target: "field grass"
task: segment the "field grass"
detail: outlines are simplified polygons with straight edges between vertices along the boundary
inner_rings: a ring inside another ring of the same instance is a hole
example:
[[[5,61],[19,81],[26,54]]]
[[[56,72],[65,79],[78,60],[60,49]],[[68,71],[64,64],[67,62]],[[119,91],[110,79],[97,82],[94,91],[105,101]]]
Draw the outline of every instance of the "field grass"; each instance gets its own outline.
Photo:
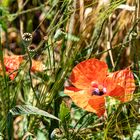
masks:
[[[58,139],[63,140],[140,140],[140,87],[140,11],[140,0],[51,0],[0,0],[0,62],[1,60],[0,74],[0,140],[10,139],[11,140],[54,140]],[[135,81],[136,87],[132,100],[124,103],[109,97],[106,98],[106,112],[104,116],[99,117],[94,113],[89,112],[77,106],[69,96],[64,93],[65,87],[71,85],[69,77],[74,67],[81,62],[91,58],[95,58],[105,62],[108,66],[108,71],[113,72],[124,69],[129,67],[133,73]],[[12,66],[14,71],[7,73],[7,68],[11,64],[10,59],[5,65],[5,57],[22,57],[22,61],[16,70],[16,61]]]

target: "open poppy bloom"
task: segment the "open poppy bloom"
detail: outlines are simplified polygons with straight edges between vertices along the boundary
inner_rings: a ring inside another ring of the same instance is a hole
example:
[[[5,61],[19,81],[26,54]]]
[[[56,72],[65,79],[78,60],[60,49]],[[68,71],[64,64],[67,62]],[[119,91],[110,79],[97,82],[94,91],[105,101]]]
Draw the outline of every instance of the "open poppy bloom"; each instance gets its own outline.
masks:
[[[131,101],[133,97],[133,93],[135,89],[135,83],[133,75],[129,68],[111,73],[108,72],[108,67],[106,63],[93,58],[93,59],[86,60],[80,63],[73,68],[72,73],[70,77],[70,80],[73,86],[66,87],[64,90],[64,93],[70,96],[75,104],[80,107],[90,112],[92,112],[96,113],[99,117],[103,115],[105,111],[105,96],[111,96],[123,102]]]
[[[15,80],[14,79],[17,74],[18,68],[19,70],[20,65],[24,60],[23,56],[18,56],[14,55],[12,56],[5,56],[4,59],[4,64],[6,72],[6,74],[8,74],[11,80]],[[44,67],[45,66],[41,63],[43,62],[32,60],[32,64],[31,71],[34,72],[38,72],[43,71]],[[2,71],[2,67],[0,64],[0,71]]]

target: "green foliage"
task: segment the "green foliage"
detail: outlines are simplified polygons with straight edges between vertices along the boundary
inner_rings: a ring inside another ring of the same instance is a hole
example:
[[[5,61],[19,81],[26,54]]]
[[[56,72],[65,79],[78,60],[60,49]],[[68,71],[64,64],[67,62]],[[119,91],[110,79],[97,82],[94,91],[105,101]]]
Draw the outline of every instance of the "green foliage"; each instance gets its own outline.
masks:
[[[54,119],[55,119],[59,121],[59,119],[52,115],[44,111],[39,109],[36,107],[29,105],[19,105],[15,107],[10,110],[9,113],[13,115],[13,116],[18,115],[28,115],[32,114],[36,115],[40,115]]]
[[[2,0],[0,8],[0,63],[1,61],[0,71],[0,139],[32,139],[43,140],[47,139],[51,140],[55,139],[66,140],[110,140],[114,139],[119,140],[139,140],[140,126],[140,115],[139,104],[140,96],[139,92],[140,82],[140,53],[139,49],[140,39],[139,35],[140,31],[140,25],[139,8],[140,2],[131,0],[111,0],[113,1],[93,0],[65,0],[61,1],[57,0],[35,0],[31,1],[17,0]],[[107,97],[106,100],[106,115],[98,118],[96,114],[87,112],[77,107],[70,98],[63,93],[65,87],[70,85],[68,78],[74,66],[83,60],[93,57],[98,58],[107,62],[110,72],[128,67],[130,67],[134,73],[135,80],[137,85],[133,100],[127,103],[121,103],[113,98]],[[8,56],[11,55],[23,55],[24,61],[18,70],[16,70],[17,74],[14,80],[10,80],[4,65],[4,56]],[[27,32],[32,33],[33,37],[32,41],[30,43],[23,47],[22,33]],[[32,64],[32,60],[36,60],[43,63],[42,70],[35,72],[31,71]],[[119,6],[124,6],[124,9],[119,8]],[[30,47],[35,48],[31,52]],[[133,8],[136,10],[129,10]],[[129,9],[127,5],[130,5]]]
[[[59,117],[62,122],[62,123],[66,121],[67,120],[68,121],[69,120],[69,116],[70,110],[63,101],[60,106]]]

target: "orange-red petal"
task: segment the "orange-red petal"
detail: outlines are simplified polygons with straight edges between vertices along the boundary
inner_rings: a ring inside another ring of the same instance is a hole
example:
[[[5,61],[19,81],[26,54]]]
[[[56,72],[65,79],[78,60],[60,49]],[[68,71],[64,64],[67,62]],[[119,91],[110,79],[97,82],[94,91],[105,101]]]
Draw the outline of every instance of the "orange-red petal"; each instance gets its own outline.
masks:
[[[5,56],[4,59],[4,64],[6,71],[6,72],[9,76],[11,80],[13,80],[17,74],[17,71],[15,70],[18,70],[20,65],[23,61],[23,59],[24,61],[23,56],[19,56],[13,55],[11,56]],[[38,61],[32,60],[32,64],[31,71],[34,72],[42,72],[44,70],[44,66],[42,62],[40,61]],[[0,71],[2,71],[2,68],[0,64]]]
[[[135,83],[134,79],[133,74],[130,69],[127,68],[127,69],[122,70],[112,73],[109,74],[109,76],[114,82],[115,83],[118,85],[119,85],[124,88],[125,94],[124,100],[125,102],[128,101],[132,100],[133,96],[133,92],[134,92],[136,85],[135,87]],[[111,86],[110,84],[109,86]]]
[[[42,72],[44,70],[44,66],[42,62],[40,61],[32,60],[32,65],[31,70],[34,72]]]
[[[17,72],[15,72],[10,74],[8,73],[11,80],[14,80],[17,74]]]
[[[73,85],[78,88],[81,89],[87,89],[91,86],[91,82],[94,81],[98,81],[98,83],[102,83],[105,78],[107,75],[107,73],[108,67],[106,63],[101,61],[97,59],[93,59],[95,58],[87,60],[86,60],[80,63],[73,68],[72,73],[70,77],[70,79]]]
[[[4,64],[6,68],[6,70],[10,70],[8,69],[13,70],[17,70],[18,69],[20,65],[23,60],[23,57],[21,56],[6,56],[8,57],[4,57]]]
[[[114,80],[110,74],[109,76],[107,76],[104,80],[103,84],[107,91],[107,93],[111,92],[114,88],[115,90],[115,88],[117,85],[117,84]]]
[[[18,56],[14,55],[12,56],[8,56],[4,57],[4,64],[6,71],[6,72],[9,76],[11,80],[15,80],[14,79],[17,74],[17,71],[15,70],[18,70],[21,63],[22,63],[23,59],[23,57],[22,56]],[[1,68],[0,68],[1,71],[3,69]]]
[[[95,112],[100,118],[105,112],[105,101],[104,96],[92,96],[92,98],[90,98],[88,102],[91,107],[95,110],[97,111]]]
[[[91,96],[84,90],[80,90],[74,87],[67,87],[64,89],[64,93],[70,96],[72,100],[76,105],[85,110],[90,112],[94,112],[95,114],[96,110],[89,105],[88,100],[89,100]]]
[[[116,88],[107,94],[109,96],[111,96],[123,102],[125,101],[125,92],[124,88],[118,85],[117,84]]]

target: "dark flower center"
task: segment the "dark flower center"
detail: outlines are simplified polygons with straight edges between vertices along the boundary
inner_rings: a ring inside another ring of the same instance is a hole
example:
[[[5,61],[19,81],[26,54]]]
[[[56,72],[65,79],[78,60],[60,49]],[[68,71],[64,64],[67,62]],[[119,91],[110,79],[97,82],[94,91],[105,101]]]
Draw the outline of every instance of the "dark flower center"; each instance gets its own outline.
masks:
[[[98,89],[100,88],[94,88],[92,91],[92,95],[96,95],[101,96],[105,94],[106,92],[106,88]]]
[[[100,84],[96,81],[92,81],[91,84],[91,91],[90,89],[92,97],[94,95],[100,96],[104,95],[107,91],[105,87],[101,84]]]

